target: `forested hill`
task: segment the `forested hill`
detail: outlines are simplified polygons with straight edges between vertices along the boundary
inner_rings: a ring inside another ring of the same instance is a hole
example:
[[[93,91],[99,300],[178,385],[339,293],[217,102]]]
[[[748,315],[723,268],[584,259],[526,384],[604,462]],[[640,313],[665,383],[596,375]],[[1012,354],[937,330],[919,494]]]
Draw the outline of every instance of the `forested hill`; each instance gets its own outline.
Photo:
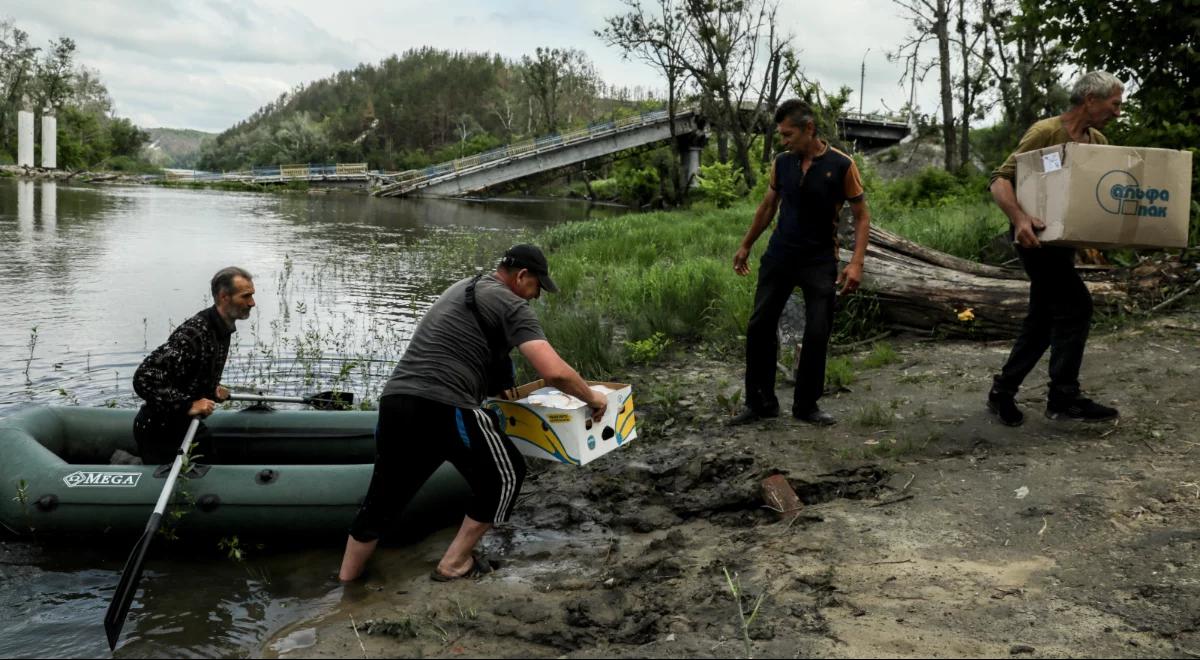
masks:
[[[366,162],[373,168],[396,170],[419,167],[496,147],[528,136],[544,134],[638,109],[633,106],[652,104],[644,91],[606,88],[584,53],[576,50],[540,49],[516,62],[488,53],[451,52],[426,48],[391,56],[376,64],[366,64],[308,84],[282,96],[203,145],[198,168],[228,170],[257,165],[312,162]]]
[[[181,168],[193,168],[199,158],[201,146],[205,140],[211,140],[215,134],[189,129],[150,128],[145,130],[149,137],[149,142],[143,149],[143,157],[150,162],[162,167]]]

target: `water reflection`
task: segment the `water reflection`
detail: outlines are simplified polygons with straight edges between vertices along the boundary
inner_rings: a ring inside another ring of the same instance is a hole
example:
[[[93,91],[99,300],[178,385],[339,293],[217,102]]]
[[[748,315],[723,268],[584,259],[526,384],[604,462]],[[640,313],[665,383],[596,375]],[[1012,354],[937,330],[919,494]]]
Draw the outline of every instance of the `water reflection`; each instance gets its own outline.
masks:
[[[34,206],[35,196],[34,183],[30,181],[17,181],[17,210],[19,234],[24,241],[29,239],[32,235],[34,223]]]
[[[54,235],[57,224],[57,182],[53,181],[42,182],[41,191],[41,210],[40,215],[42,231],[50,235]]]

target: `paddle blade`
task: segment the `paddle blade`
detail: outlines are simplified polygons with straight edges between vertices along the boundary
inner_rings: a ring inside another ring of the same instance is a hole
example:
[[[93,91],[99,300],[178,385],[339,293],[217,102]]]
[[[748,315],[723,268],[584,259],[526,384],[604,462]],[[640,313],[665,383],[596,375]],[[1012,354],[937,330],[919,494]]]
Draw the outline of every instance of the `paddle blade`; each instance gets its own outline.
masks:
[[[306,400],[306,403],[317,409],[329,410],[350,409],[354,402],[355,395],[350,392],[338,392],[328,391],[315,394]]]
[[[121,577],[104,618],[104,626],[110,649],[114,650],[121,633],[125,620],[138,587],[148,549],[158,529],[161,518],[157,513],[131,552],[122,571]]]

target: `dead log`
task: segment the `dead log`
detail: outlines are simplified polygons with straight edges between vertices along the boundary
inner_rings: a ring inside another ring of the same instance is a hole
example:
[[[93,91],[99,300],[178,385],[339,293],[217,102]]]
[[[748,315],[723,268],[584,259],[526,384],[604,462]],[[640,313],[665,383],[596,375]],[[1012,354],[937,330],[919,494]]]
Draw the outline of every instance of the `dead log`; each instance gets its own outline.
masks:
[[[892,327],[956,336],[983,338],[1000,338],[1016,336],[1027,310],[1029,285],[1023,271],[976,263],[921,246],[885,230],[872,226],[861,293],[876,297],[882,314]],[[1128,300],[1121,272],[1110,270],[1090,275],[1087,284],[1097,308],[1111,308]]]

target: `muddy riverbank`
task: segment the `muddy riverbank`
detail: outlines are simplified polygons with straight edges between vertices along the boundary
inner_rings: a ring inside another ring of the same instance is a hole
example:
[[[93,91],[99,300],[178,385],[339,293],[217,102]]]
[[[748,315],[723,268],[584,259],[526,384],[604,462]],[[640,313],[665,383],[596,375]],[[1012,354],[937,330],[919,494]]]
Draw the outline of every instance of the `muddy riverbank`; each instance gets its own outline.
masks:
[[[722,425],[741,368],[736,357],[693,355],[629,374],[638,387],[641,438],[618,453],[580,470],[535,463],[511,526],[487,538],[486,550],[505,564],[499,572],[478,580],[441,584],[427,578],[445,539],[426,544],[423,554],[401,549],[384,551],[370,579],[339,594],[340,602],[317,618],[289,626],[262,648],[265,655],[324,657],[516,656],[521,657],[745,657],[748,648],[754,657],[987,656],[1198,657],[1200,648],[1200,482],[1195,383],[1200,373],[1200,312],[1195,309],[1092,338],[1084,368],[1084,385],[1096,399],[1122,409],[1120,422],[1094,425],[1050,421],[1043,416],[1044,364],[1018,398],[1028,422],[1017,430],[1000,425],[982,407],[991,374],[1004,359],[1009,344],[892,339],[896,361],[874,369],[857,353],[855,382],[824,401],[841,422],[831,429],[815,429],[784,418],[734,430]],[[762,504],[760,481],[773,473],[784,474],[806,505],[790,526]],[[725,571],[739,584],[746,612],[761,598],[757,616],[744,634]]]

